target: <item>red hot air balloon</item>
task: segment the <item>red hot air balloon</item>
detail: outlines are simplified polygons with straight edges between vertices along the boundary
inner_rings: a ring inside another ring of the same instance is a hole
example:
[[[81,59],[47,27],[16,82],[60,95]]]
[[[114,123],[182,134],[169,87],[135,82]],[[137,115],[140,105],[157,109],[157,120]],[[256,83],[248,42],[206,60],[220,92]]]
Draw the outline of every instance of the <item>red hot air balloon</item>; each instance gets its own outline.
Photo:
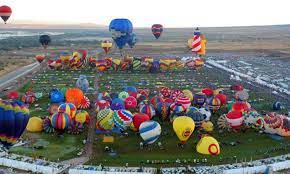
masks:
[[[35,59],[40,63],[42,63],[45,58],[45,56],[43,55],[36,55]]]
[[[163,31],[163,26],[160,24],[156,24],[152,25],[151,29],[153,34],[157,40],[159,37],[160,37]]]
[[[12,13],[12,11],[10,7],[5,5],[3,6],[1,6],[0,9],[0,15],[3,20],[5,23],[6,25],[6,22],[10,17]]]

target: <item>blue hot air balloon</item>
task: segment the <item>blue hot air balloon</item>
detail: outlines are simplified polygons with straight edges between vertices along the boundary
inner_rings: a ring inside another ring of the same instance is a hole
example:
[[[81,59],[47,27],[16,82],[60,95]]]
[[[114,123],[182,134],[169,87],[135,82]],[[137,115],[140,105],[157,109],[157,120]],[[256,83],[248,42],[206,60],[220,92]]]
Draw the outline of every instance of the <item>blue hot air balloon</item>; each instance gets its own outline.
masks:
[[[112,37],[119,49],[122,49],[127,43],[129,38],[132,33],[133,29],[133,26],[130,20],[126,19],[115,19],[111,21],[109,26],[109,30],[112,34]]]
[[[134,47],[137,42],[137,37],[135,33],[131,33],[133,34],[130,34],[127,42],[130,48],[134,48]]]
[[[0,144],[1,144],[8,149],[14,144],[15,144],[24,131],[27,125],[29,118],[29,111],[25,104],[21,102],[17,101],[10,102],[6,101],[0,101]]]

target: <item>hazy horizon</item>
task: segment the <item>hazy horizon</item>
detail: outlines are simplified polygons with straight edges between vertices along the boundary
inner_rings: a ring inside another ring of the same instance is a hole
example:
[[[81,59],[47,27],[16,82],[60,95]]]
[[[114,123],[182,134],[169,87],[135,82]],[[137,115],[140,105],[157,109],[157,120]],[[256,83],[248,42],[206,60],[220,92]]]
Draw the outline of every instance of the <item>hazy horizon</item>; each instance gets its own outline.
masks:
[[[288,13],[288,9],[290,2],[281,0],[276,0],[275,3],[270,1],[266,2],[246,0],[227,1],[227,0],[212,1],[208,0],[201,1],[187,0],[173,0],[169,2],[149,0],[143,1],[124,0],[120,1],[116,0],[107,1],[77,0],[72,1],[66,0],[27,0],[23,1],[15,0],[1,0],[0,5],[7,5],[12,8],[13,13],[8,23],[13,24],[26,23],[24,24],[55,25],[67,25],[92,24],[102,26],[108,26],[111,20],[115,18],[126,18],[130,19],[135,27],[142,28],[147,28],[156,23],[161,23],[167,28],[190,28],[198,26],[203,27],[220,27],[243,26],[283,25],[284,24],[290,24],[290,13]]]

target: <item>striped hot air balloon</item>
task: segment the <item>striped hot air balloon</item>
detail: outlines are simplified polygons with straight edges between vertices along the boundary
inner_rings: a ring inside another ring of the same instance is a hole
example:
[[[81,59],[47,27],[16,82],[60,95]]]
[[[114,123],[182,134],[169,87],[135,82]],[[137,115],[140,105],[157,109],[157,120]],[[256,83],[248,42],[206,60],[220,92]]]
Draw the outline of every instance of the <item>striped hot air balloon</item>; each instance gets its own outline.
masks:
[[[70,118],[68,114],[66,113],[57,113],[53,115],[52,115],[51,119],[51,123],[54,129],[59,130],[63,130],[67,129],[70,123]]]
[[[126,130],[127,126],[128,128],[132,122],[133,116],[131,112],[126,110],[117,110],[119,111],[115,111],[113,115],[113,118],[115,126],[119,128],[121,130]]]
[[[198,28],[197,28],[194,33],[194,35],[192,45],[192,52],[197,53],[201,50],[201,41],[200,32]]]
[[[153,34],[156,39],[158,39],[161,35],[163,31],[163,26],[160,24],[156,24],[152,25],[151,29]]]
[[[150,121],[143,122],[140,126],[139,129],[140,136],[141,136],[145,143],[146,144],[151,144],[155,142],[159,137],[161,133],[161,127],[159,123],[155,121],[150,120]]]
[[[77,109],[75,105],[71,103],[64,103],[60,105],[58,109],[59,114],[60,113],[64,113],[68,114],[70,118],[74,118],[76,113]]]

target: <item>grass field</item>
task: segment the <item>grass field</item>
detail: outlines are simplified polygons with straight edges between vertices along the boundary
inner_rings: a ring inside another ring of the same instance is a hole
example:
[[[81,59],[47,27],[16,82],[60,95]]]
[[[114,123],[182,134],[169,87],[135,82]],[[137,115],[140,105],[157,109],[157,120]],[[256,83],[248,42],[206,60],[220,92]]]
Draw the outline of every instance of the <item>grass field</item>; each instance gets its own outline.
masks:
[[[285,154],[290,152],[290,138],[284,138],[281,140],[275,140],[266,134],[261,134],[253,130],[237,133],[219,133],[218,129],[216,126],[212,135],[220,142],[221,148],[221,155],[214,157],[206,156],[198,154],[195,149],[199,133],[195,131],[185,147],[181,148],[177,147],[178,141],[170,122],[161,123],[162,134],[157,142],[161,142],[164,149],[160,149],[156,143],[141,150],[139,148],[139,144],[142,140],[138,134],[133,132],[129,131],[129,136],[114,135],[115,142],[111,144],[102,143],[102,135],[98,135],[94,145],[94,157],[86,164],[124,165],[128,162],[130,166],[136,166],[143,162],[147,166],[170,166],[181,165],[175,163],[176,159],[185,160],[193,165],[194,159],[207,159],[207,165],[226,163],[233,163],[245,159],[258,159],[278,155]],[[146,87],[150,89],[152,97],[157,85],[164,85],[172,88],[189,89],[196,92],[205,87],[220,88],[224,88],[225,93],[233,97],[233,93],[227,88],[236,82],[229,80],[229,75],[215,69],[203,68],[197,71],[191,70],[170,71],[154,74],[150,74],[142,71],[138,72],[107,72],[99,75],[99,92],[107,91],[110,92],[120,92],[124,86]],[[75,157],[82,147],[82,140],[86,138],[86,131],[77,136],[65,134],[63,138],[58,138],[55,134],[35,133],[25,133],[23,139],[28,140],[28,144],[22,147],[11,148],[11,152],[36,157],[42,157],[51,161],[63,160]],[[30,106],[31,116],[45,117],[49,114],[46,110],[49,104],[48,93],[52,87],[63,88],[73,87],[80,74],[86,74],[92,88],[94,85],[94,79],[97,72],[94,70],[87,69],[72,71],[67,70],[55,71],[48,70],[38,74],[27,84],[18,91],[22,93],[32,87],[34,92],[42,92],[44,96],[34,104]],[[244,86],[250,90],[250,104],[259,111],[271,111],[273,102],[277,100],[283,102],[281,98],[271,95],[271,91],[261,88],[257,88],[245,83]],[[117,156],[110,156],[110,154],[104,151],[104,146],[109,146],[116,152]],[[212,121],[215,125],[217,119],[221,113],[220,112],[212,116]],[[33,148],[39,144],[43,144],[44,149]],[[156,160],[155,164],[151,164],[152,160]],[[110,91],[105,87],[110,85]],[[148,159],[150,164],[146,163]],[[285,110],[280,112],[286,112]]]

